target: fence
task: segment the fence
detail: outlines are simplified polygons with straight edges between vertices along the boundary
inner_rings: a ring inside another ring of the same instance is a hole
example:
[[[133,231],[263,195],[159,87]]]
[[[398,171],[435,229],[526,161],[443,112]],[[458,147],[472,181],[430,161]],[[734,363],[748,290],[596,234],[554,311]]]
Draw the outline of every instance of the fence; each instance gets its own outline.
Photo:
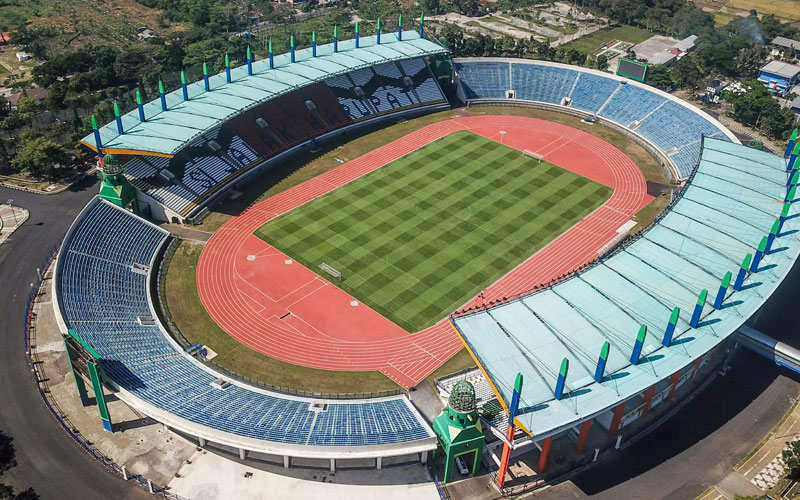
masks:
[[[288,395],[328,399],[364,399],[397,395],[404,392],[401,388],[385,391],[350,393],[329,393],[299,390],[270,384],[244,376],[218,364],[213,361],[198,357],[197,359],[216,371],[232,379],[260,388]],[[163,251],[163,255],[156,259],[158,268],[158,273],[153,285],[156,289],[152,291],[156,299],[155,304],[159,318],[169,333],[184,349],[196,344],[187,339],[176,324],[172,320],[166,297],[166,271],[169,267],[177,249],[179,242],[178,238],[173,238]]]
[[[31,286],[30,292],[26,304],[24,319],[24,335],[26,355],[31,366],[38,391],[49,411],[67,434],[87,453],[101,464],[107,472],[121,476],[126,480],[132,480],[147,488],[149,492],[158,497],[173,500],[190,500],[169,492],[164,488],[154,484],[149,480],[138,474],[130,474],[82,437],[76,426],[73,425],[66,414],[60,407],[50,391],[47,377],[35,349],[36,335],[36,329],[34,321],[36,300],[45,275],[60,247],[60,240],[49,252],[38,269],[38,276]]]

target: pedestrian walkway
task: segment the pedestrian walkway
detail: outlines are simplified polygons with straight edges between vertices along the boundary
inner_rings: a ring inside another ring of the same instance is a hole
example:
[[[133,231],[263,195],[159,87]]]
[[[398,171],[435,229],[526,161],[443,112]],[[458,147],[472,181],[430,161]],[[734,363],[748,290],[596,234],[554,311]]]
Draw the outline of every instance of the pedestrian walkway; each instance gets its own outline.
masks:
[[[28,219],[29,213],[27,209],[6,204],[0,204],[0,245],[20,226]]]

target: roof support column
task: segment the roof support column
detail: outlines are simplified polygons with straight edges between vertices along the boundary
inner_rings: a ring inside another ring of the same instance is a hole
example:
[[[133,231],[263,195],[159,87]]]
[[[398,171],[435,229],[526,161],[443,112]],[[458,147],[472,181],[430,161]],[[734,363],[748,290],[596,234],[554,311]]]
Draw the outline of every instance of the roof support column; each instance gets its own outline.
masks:
[[[639,364],[642,349],[646,337],[647,329],[646,325],[641,325],[637,335],[631,356],[630,361],[633,365]]]
[[[103,387],[99,372],[97,368],[97,361],[87,361],[87,367],[93,387],[96,402],[98,406],[104,430],[113,433],[112,425],[103,390]]]
[[[269,40],[268,48],[269,56],[269,67],[270,69],[274,69],[274,56],[272,42],[273,41]]]
[[[198,437],[198,442],[200,447],[205,447],[207,442],[205,441],[207,440],[201,437]]]
[[[567,358],[563,358],[555,388],[554,393],[555,399],[559,400],[562,399],[565,385],[566,378],[568,373],[569,366],[569,362]]]
[[[142,100],[141,95],[141,94],[137,89],[136,93],[136,97],[137,105],[139,113],[140,122],[146,122],[145,117]]]
[[[316,57],[317,56],[316,49],[316,32],[314,31],[312,31],[312,57]]]
[[[245,449],[241,448],[237,451],[239,451],[239,457],[241,460],[245,460],[246,458],[247,451]]]
[[[727,271],[723,279],[719,289],[713,305],[714,309],[718,310],[722,308],[722,304],[728,289],[732,275],[731,271]]]
[[[287,470],[290,466],[291,460],[289,456],[288,455],[284,455],[283,458],[284,468],[287,468]]]
[[[420,14],[419,31],[419,36],[420,38],[424,38],[423,28],[424,22],[424,12]]]
[[[704,288],[699,295],[693,314],[691,318],[690,325],[693,328],[697,328],[708,293]]]
[[[295,38],[293,34],[290,37],[290,60],[293,64],[295,61]]]
[[[103,157],[102,147],[102,143],[100,135],[95,116],[93,114],[91,117],[91,122],[93,130],[94,137],[98,155],[101,161]]]
[[[609,436],[613,437],[617,436],[622,418],[623,417],[626,404],[624,401],[615,407],[612,420],[609,429]]]
[[[331,458],[330,461],[330,472],[335,472],[336,468],[335,465],[335,461],[337,461],[333,458]]]
[[[784,154],[784,158],[788,158],[789,157],[794,146],[798,135],[798,130],[799,129],[795,128],[792,133],[791,135]]]
[[[248,75],[252,75],[253,74],[252,69],[252,54],[250,46],[248,46],[247,49],[247,61]]]
[[[586,441],[588,436],[592,421],[592,419],[588,419],[581,424],[580,430],[577,441],[575,450],[577,454],[583,454],[585,446]]]
[[[768,255],[770,252],[775,239],[776,239],[780,224],[780,219],[776,219],[772,226],[769,234],[767,238],[767,243],[764,252],[765,255]],[[792,191],[796,190],[792,187]]]
[[[227,83],[231,83],[231,69],[229,56],[226,52],[225,56],[225,60],[226,78]]]
[[[644,405],[642,410],[641,417],[645,417],[649,412],[654,394],[655,396],[656,385],[654,384],[647,389],[644,393]]]
[[[752,259],[752,256],[749,252],[745,257],[738,272],[735,282],[733,287],[735,291],[740,291],[742,287],[745,278]]]
[[[750,272],[757,272],[762,258],[765,252],[767,241],[767,237],[762,237],[750,267]]]
[[[378,18],[377,23],[377,27],[376,38],[377,44],[380,44],[381,42],[381,20],[382,19]]]
[[[791,171],[794,167],[798,154],[800,154],[800,141],[796,141],[790,155],[789,161],[787,165],[787,170]]]
[[[206,62],[204,62],[203,65],[203,69],[204,87],[206,92],[209,92],[210,90],[209,78],[208,71],[208,67]]]
[[[118,132],[120,135],[124,134],[123,126],[121,120],[119,107],[117,102],[115,101],[113,104],[114,111],[117,128]]]
[[[538,462],[538,470],[540,473],[545,471],[547,466],[548,458],[552,443],[553,436],[549,436],[543,440],[542,445],[541,453]]]
[[[376,470],[381,470],[382,468],[382,457],[376,457]]]
[[[183,97],[184,101],[188,101],[189,100],[185,74],[185,70],[181,70],[181,81]]]
[[[361,47],[360,46],[359,22],[356,22],[355,27],[355,47],[357,48]]]
[[[609,353],[610,345],[608,341],[605,341],[601,349],[601,352],[599,356],[594,375],[594,380],[599,383],[603,381],[605,369]]]
[[[662,345],[668,348],[671,344],[672,338],[679,318],[680,310],[678,307],[675,307],[672,312],[662,340]]]
[[[420,461],[422,464],[426,464],[428,459],[428,451],[426,450],[420,453]]]
[[[338,26],[335,25],[334,28],[333,45],[334,53],[338,53]]]
[[[167,111],[167,107],[165,97],[165,91],[163,82],[160,78],[158,84],[160,98],[161,106],[162,111]]]
[[[503,449],[500,466],[498,470],[497,479],[497,485],[501,492],[504,486],[507,471],[510,460],[511,447],[508,443],[513,443],[515,431],[515,417],[518,411],[519,403],[523,382],[523,377],[521,373],[518,373],[515,380],[515,384],[511,402],[509,409],[509,416],[506,434],[507,443],[503,444]]]
[[[398,20],[398,40],[402,41],[402,14],[400,14]]]
[[[780,236],[780,232],[782,231],[782,227],[785,222],[788,218],[788,215],[791,208],[791,203],[786,202],[783,207],[779,219],[778,236]],[[800,171],[795,175],[800,177]]]

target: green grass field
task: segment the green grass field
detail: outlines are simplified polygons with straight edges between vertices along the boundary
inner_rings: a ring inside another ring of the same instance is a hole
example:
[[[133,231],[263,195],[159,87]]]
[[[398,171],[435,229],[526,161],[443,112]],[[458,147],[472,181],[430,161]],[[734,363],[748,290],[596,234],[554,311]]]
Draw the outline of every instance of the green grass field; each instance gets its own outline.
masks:
[[[611,189],[554,165],[524,156],[521,152],[470,132],[459,132],[443,138],[265,224],[254,234],[316,272],[323,261],[339,270],[346,278],[338,286],[412,333],[434,324],[603,203],[611,194]]]

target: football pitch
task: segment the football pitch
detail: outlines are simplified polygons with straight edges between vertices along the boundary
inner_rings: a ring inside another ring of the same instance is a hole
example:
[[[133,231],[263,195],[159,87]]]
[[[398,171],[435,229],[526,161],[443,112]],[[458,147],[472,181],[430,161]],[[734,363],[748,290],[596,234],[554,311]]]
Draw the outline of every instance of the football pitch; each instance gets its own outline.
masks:
[[[462,131],[443,137],[383,167],[276,218],[256,230],[255,235],[330,281],[411,333],[421,330],[440,320],[597,208],[611,196],[612,189],[549,163],[525,156],[519,151],[473,133]],[[342,273],[341,282],[319,269],[323,262]]]

